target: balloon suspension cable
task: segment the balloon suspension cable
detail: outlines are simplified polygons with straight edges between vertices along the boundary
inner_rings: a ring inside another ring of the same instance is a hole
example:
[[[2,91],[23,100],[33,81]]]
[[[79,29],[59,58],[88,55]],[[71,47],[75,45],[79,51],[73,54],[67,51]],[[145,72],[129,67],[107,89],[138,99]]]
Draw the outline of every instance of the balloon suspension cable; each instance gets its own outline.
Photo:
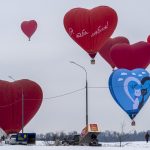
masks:
[[[29,40],[30,42],[30,37]]]

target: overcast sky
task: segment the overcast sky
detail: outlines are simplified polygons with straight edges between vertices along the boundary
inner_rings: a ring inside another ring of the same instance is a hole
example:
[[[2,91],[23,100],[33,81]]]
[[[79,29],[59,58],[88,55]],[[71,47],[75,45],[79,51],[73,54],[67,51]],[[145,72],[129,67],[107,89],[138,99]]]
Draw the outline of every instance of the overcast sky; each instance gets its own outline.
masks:
[[[0,66],[1,70],[0,75],[0,79],[11,81],[8,77],[10,75],[17,80],[26,78],[37,82],[42,88],[44,95],[43,102],[38,112],[25,128],[25,132],[35,132],[40,133],[66,131],[64,132],[76,131],[80,132],[85,125],[85,89],[72,94],[55,98],[51,98],[53,97],[65,94],[85,87],[85,71],[75,65],[70,63],[69,61],[74,61],[86,68],[88,75],[88,81],[89,87],[108,87],[108,80],[112,70],[110,66],[98,54],[95,58],[96,62],[95,66],[90,64],[90,58],[84,50],[71,39],[64,29],[63,18],[66,12],[73,8],[79,7],[88,8],[93,8],[97,6],[106,5],[111,7],[116,10],[118,17],[118,25],[112,37],[119,36],[124,36],[128,38],[131,44],[141,41],[146,41],[147,37],[150,33],[150,0],[124,0],[120,1],[114,0],[12,0],[0,0]],[[138,130],[138,131],[150,129],[150,102],[148,101],[135,119],[136,125],[134,128],[130,126],[131,122],[126,113],[116,104],[111,95],[108,88],[89,88],[89,123],[98,123],[102,131],[109,130],[114,130],[121,131],[121,123],[125,123],[125,130],[128,132],[134,129]],[[38,27],[30,42],[20,29],[20,25],[24,21],[33,19],[37,21]],[[146,69],[150,72],[150,66]]]

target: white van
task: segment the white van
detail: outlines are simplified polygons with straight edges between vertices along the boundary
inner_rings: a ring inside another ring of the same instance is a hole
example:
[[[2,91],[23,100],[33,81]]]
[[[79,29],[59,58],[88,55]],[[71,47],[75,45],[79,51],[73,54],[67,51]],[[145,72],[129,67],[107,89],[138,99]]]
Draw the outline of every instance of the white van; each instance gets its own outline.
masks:
[[[5,144],[9,144],[13,145],[17,144],[16,138],[17,136],[17,134],[12,134],[8,135],[8,136],[5,140]]]

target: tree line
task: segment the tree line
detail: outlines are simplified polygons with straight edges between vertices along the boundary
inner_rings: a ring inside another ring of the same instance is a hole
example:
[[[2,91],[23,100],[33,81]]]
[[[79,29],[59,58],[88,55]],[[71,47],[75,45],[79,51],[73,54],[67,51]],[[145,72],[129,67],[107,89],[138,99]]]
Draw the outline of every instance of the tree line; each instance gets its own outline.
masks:
[[[97,136],[99,142],[118,142],[135,141],[145,141],[145,135],[147,131],[144,131],[138,132],[135,130],[134,132],[130,133],[119,132],[113,131],[109,131],[101,132],[98,136],[98,138]],[[75,131],[73,131],[68,133],[62,132],[56,132],[58,133],[49,132],[45,134],[37,134],[36,138],[38,139],[36,140],[47,141],[53,141],[58,140],[63,141],[61,140],[73,138],[74,135],[79,134],[81,134]],[[150,131],[149,132],[150,134]]]

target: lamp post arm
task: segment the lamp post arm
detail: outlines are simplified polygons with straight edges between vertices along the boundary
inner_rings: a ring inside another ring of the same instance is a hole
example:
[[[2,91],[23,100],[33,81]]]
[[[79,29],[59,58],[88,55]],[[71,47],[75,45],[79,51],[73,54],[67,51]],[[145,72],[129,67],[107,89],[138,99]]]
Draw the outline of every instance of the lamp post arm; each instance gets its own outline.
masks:
[[[84,70],[86,74],[86,83],[87,81],[87,73],[86,69],[82,66],[73,61],[70,61],[70,63],[72,63],[78,66]]]

